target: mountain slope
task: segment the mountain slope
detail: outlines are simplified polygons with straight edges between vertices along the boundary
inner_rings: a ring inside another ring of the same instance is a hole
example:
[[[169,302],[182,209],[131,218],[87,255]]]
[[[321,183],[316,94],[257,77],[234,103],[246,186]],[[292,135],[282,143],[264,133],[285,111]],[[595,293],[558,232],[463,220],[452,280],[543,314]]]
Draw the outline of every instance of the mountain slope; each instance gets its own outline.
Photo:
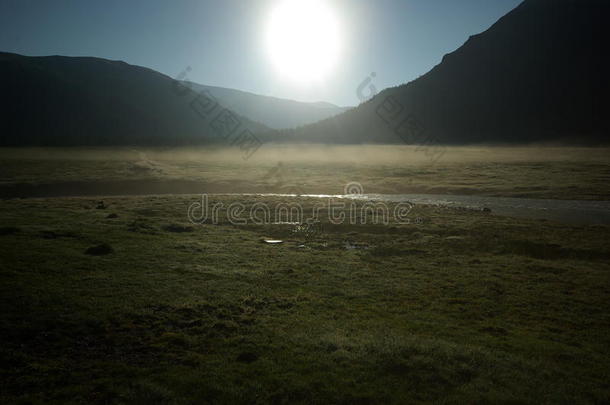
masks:
[[[201,116],[190,104],[197,95],[178,86],[179,82],[152,70],[118,61],[112,61],[98,58],[53,56],[45,57],[30,57],[0,52],[0,145],[7,146],[34,145],[169,145],[218,142],[218,134],[211,125],[212,116]],[[262,125],[239,116],[240,127],[260,132],[268,130]],[[223,108],[219,105],[212,113],[219,113]]]
[[[610,16],[610,2],[602,0],[527,0],[483,33],[473,36],[459,49],[443,58],[442,62],[425,75],[405,85],[385,90],[368,102],[339,116],[287,133],[294,140],[336,143],[387,142],[460,144],[486,142],[527,142],[557,140],[588,143],[608,142],[609,125],[604,113],[609,87],[609,67],[606,40],[610,35],[607,21]]]
[[[339,114],[349,109],[349,107],[340,107],[326,102],[308,103],[259,95],[232,89],[202,85],[191,82],[186,82],[197,91],[206,90],[220,102],[227,107],[241,115],[275,129],[292,128],[316,122]]]

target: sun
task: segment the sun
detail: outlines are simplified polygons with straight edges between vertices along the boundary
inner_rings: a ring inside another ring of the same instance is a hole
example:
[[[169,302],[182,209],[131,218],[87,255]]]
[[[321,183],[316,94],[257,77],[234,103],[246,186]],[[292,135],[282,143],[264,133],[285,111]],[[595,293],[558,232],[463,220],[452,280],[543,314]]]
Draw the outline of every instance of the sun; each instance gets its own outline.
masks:
[[[268,50],[272,62],[279,74],[292,80],[305,83],[324,79],[331,73],[338,60],[340,49],[340,34],[339,23],[327,0],[281,0],[272,11],[268,23],[266,38]]]

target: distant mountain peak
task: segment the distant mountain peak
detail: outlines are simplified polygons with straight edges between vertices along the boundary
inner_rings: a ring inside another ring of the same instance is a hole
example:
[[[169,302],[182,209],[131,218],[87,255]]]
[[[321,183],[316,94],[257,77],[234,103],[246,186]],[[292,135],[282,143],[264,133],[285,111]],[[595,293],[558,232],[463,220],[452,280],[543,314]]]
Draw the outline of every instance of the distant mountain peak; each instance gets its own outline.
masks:
[[[254,121],[260,122],[269,127],[275,129],[293,128],[312,123],[328,118],[346,111],[350,107],[340,107],[327,102],[305,102],[255,94],[250,92],[214,86],[203,85],[188,81],[187,84],[197,91],[206,90],[225,106]]]

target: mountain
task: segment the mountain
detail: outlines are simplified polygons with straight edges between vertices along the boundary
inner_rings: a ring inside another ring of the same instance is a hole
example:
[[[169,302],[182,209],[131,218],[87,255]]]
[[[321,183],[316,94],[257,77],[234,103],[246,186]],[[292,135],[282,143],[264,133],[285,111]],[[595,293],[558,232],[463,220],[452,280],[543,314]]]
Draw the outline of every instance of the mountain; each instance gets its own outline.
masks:
[[[197,94],[170,77],[149,69],[121,62],[89,57],[66,57],[62,56],[30,57],[8,53],[0,53],[0,146],[34,145],[39,146],[105,145],[170,145],[226,142],[227,131],[232,130],[236,133],[248,129],[256,133],[269,131],[265,126],[224,110],[222,105],[211,105],[209,100],[197,99]]]
[[[384,90],[366,103],[337,115],[341,108],[325,103],[302,103],[178,81],[152,70],[118,61],[86,57],[30,57],[0,52],[0,146],[42,145],[171,145],[228,142],[247,128],[263,140],[338,143],[418,143],[449,144],[566,141],[572,143],[607,143],[610,125],[605,116],[606,97],[610,94],[607,40],[610,36],[610,0],[526,0],[486,31],[471,37],[459,49],[447,55],[430,72],[407,84]],[[322,121],[293,129],[276,130],[318,120]]]
[[[609,36],[610,0],[526,0],[483,33],[470,37],[463,46],[446,56],[430,72],[407,84],[385,90],[369,101],[339,116],[283,134],[298,142],[361,143],[373,142],[458,144],[563,141],[574,143],[607,143],[610,126],[605,116],[606,99],[610,93],[607,43]]]
[[[206,90],[221,103],[239,114],[274,129],[294,128],[319,121],[347,111],[350,107],[340,107],[327,102],[308,103],[259,95],[232,89],[202,85],[191,82],[186,82],[197,91]]]

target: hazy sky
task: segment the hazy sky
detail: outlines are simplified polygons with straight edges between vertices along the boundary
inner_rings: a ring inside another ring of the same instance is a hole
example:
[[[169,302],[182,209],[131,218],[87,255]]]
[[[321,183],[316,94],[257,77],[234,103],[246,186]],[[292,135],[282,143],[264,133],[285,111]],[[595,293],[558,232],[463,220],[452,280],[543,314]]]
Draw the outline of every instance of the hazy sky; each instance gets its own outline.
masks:
[[[149,67],[174,77],[190,65],[189,79],[199,83],[240,89],[256,93],[307,101],[327,101],[341,105],[358,105],[356,88],[372,72],[377,73],[373,83],[379,89],[407,82],[425,73],[442,59],[443,55],[456,49],[471,35],[484,31],[499,18],[518,5],[522,0],[326,0],[339,26],[341,49],[336,66],[321,81],[302,83],[280,77],[271,60],[265,36],[272,11],[281,0],[52,0],[0,0],[0,50],[28,55],[43,55],[96,56]]]

